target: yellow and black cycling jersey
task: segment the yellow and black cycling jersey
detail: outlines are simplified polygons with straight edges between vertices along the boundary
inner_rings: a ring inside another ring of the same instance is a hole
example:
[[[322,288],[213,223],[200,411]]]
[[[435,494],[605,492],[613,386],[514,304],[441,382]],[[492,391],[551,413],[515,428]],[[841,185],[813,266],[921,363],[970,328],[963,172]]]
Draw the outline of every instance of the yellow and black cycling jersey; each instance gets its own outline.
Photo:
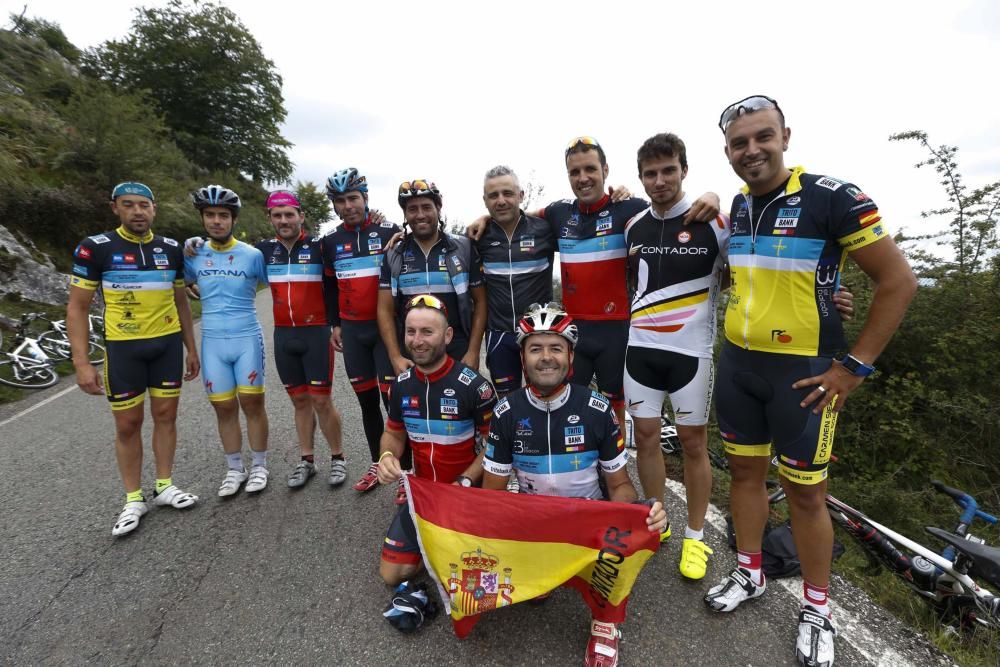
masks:
[[[101,288],[105,304],[105,333],[107,340],[127,340],[158,337],[181,331],[174,296],[174,287],[183,287],[183,253],[177,242],[149,232],[141,238],[120,227],[114,231],[89,237],[83,240],[75,250],[71,285],[91,291]]]
[[[841,271],[848,252],[864,247],[888,235],[875,203],[855,185],[826,176],[805,173],[803,167],[795,167],[784,189],[766,198],[752,197],[746,189],[734,199],[731,211],[732,234],[729,245],[729,262],[732,274],[732,287],[725,319],[725,332],[728,340],[744,349],[789,354],[830,357],[846,349],[841,318],[831,299],[839,287]]]

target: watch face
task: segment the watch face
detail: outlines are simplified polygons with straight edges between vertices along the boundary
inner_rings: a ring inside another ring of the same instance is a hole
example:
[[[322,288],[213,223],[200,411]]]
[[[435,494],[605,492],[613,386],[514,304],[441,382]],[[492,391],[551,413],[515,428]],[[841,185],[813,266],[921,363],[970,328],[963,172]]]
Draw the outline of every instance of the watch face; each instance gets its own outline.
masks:
[[[461,486],[468,488],[472,486],[472,481],[468,478],[463,476],[459,478],[459,482]]]

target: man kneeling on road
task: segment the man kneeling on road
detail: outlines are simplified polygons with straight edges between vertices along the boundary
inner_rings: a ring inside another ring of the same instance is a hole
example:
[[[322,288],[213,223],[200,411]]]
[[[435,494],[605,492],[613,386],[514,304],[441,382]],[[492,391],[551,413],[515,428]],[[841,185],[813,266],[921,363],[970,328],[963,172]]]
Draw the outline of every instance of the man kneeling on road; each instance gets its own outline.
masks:
[[[492,384],[471,368],[447,355],[446,349],[452,339],[453,329],[448,323],[448,312],[444,302],[433,295],[416,295],[407,302],[404,330],[404,344],[415,365],[399,375],[390,387],[388,420],[381,441],[377,473],[381,484],[398,483],[403,473],[399,459],[408,440],[413,452],[414,474],[421,478],[444,483],[453,483],[468,487],[479,482],[482,475],[481,455],[476,455],[475,438],[477,430],[485,436],[496,399]],[[407,504],[399,509],[386,535],[382,549],[380,573],[387,584],[396,585],[409,578],[421,568],[421,556],[415,528]]]
[[[618,502],[637,502],[637,494],[626,470],[628,458],[617,419],[608,398],[581,385],[566,383],[578,337],[577,327],[558,303],[532,304],[518,324],[517,336],[528,386],[512,393],[499,402],[494,410],[489,439],[483,460],[485,489],[504,490],[512,473],[516,473],[521,493],[610,500]],[[620,633],[615,625],[593,620],[585,664],[589,666],[613,667],[618,664],[618,644]],[[662,532],[668,524],[661,501],[652,499],[647,524],[650,531]],[[602,488],[599,467],[606,487]]]

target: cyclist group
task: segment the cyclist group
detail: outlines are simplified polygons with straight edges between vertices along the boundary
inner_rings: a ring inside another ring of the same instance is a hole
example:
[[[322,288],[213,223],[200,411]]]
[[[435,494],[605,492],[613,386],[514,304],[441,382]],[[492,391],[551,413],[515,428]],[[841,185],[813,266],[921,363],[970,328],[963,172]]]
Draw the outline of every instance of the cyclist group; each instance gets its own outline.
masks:
[[[662,405],[669,397],[683,450],[687,513],[679,570],[686,579],[703,579],[712,550],[704,543],[704,522],[711,488],[706,429],[715,384],[717,416],[732,472],[731,502],[738,550],[736,568],[704,597],[709,609],[726,613],[765,591],[760,542],[767,516],[766,476],[773,449],[787,494],[804,583],[795,654],[802,665],[832,665],[834,629],[828,599],[832,529],[823,501],[837,415],[895,332],[917,287],[912,271],[883,225],[875,203],[854,184],[784,165],[791,132],[776,101],[754,95],[727,107],[720,118],[727,158],[745,186],[725,216],[712,192],[693,200],[682,190],[688,163],[684,144],[675,134],[655,134],[639,148],[636,165],[649,202],[606,188],[609,167],[603,148],[591,136],[574,138],[563,154],[574,197],[526,214],[517,174],[502,165],[486,172],[483,199],[489,214],[471,225],[465,238],[443,231],[441,193],[429,180],[406,181],[398,189],[405,232],[369,209],[366,178],[352,167],[330,176],[326,189],[343,224],[322,239],[305,234],[300,203],[292,192],[275,191],[266,203],[277,238],[251,247],[232,238],[241,203],[235,192],[211,185],[194,193],[209,242],[186,250],[149,230],[156,212],[152,190],[140,183],[123,183],[111,193],[119,229],[85,239],[76,249],[67,319],[80,386],[90,393],[107,393],[116,421],[116,452],[127,499],[112,534],[134,531],[147,508],[141,485],[143,398],[149,388],[156,469],[154,504],[185,509],[198,500],[171,482],[179,385],[202,370],[228,464],[219,496],[259,491],[267,485],[267,417],[263,407],[264,347],[252,302],[259,282],[269,284],[274,305],[276,367],[294,406],[301,457],[287,484],[299,488],[315,474],[313,435],[317,421],[331,448],[330,484],[345,482],[340,415],[329,400],[335,350],[340,351],[360,408],[372,463],[354,489],[399,483],[404,471],[439,482],[501,490],[514,482],[522,493],[639,501],[627,472],[621,426],[626,409],[634,421],[639,479],[649,508],[648,529],[671,535],[663,502],[665,475],[659,446]],[[414,526],[401,506],[384,539],[379,573],[393,585],[422,567]],[[851,312],[837,292],[848,253],[875,284],[874,297],[859,337],[848,347],[839,312]],[[86,312],[98,286],[105,292],[108,352],[103,385],[86,358]],[[619,630],[594,620],[586,656],[587,665],[617,665]],[[184,282],[197,284],[203,304],[202,353],[195,348]],[[721,357],[713,366],[716,301],[730,287]],[[559,251],[565,309],[551,301],[554,252]],[[245,412],[252,464],[244,467],[238,415]],[[483,337],[490,380],[478,373]]]

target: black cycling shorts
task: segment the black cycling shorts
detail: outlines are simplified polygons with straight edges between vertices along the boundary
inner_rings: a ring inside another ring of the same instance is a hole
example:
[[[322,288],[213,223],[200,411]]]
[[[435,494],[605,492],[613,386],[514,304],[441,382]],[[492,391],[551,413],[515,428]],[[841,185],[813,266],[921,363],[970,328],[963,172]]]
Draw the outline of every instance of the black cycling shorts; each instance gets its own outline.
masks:
[[[717,372],[716,399],[717,416],[721,434],[727,453],[739,456],[771,456],[771,444],[779,458],[779,473],[790,481],[802,484],[816,484],[826,479],[828,464],[832,453],[837,416],[830,403],[819,416],[812,412],[813,406],[800,407],[800,403],[815,387],[793,389],[792,384],[799,380],[821,374],[830,368],[831,360],[827,358],[744,350],[727,341],[723,345]]]
[[[390,526],[384,539],[381,558],[388,562],[402,564],[415,564],[421,562],[421,556],[416,531],[407,505],[401,505]]]
[[[375,320],[341,320],[341,333],[345,369],[353,389],[358,393],[377,387],[383,392],[387,391],[395,376],[392,366]]]
[[[521,349],[517,342],[515,333],[495,330],[489,330],[486,335],[486,364],[489,371],[491,380],[498,395],[505,395],[521,387],[523,372],[521,357]]]
[[[103,369],[105,391],[113,410],[124,410],[143,403],[147,387],[151,396],[162,398],[179,398],[183,373],[183,344],[181,332],[176,332],[165,336],[133,340],[106,340],[106,362]]]
[[[614,401],[621,401],[623,397],[623,381],[626,351],[628,340],[629,324],[627,320],[590,321],[583,320],[575,320],[578,328],[579,338],[575,351],[571,381],[577,384],[588,385],[596,373],[598,389]]]
[[[331,390],[335,358],[330,340],[331,328],[328,324],[315,326],[274,327],[274,355],[278,374],[287,392],[292,395],[307,392],[313,394],[329,394]]]

